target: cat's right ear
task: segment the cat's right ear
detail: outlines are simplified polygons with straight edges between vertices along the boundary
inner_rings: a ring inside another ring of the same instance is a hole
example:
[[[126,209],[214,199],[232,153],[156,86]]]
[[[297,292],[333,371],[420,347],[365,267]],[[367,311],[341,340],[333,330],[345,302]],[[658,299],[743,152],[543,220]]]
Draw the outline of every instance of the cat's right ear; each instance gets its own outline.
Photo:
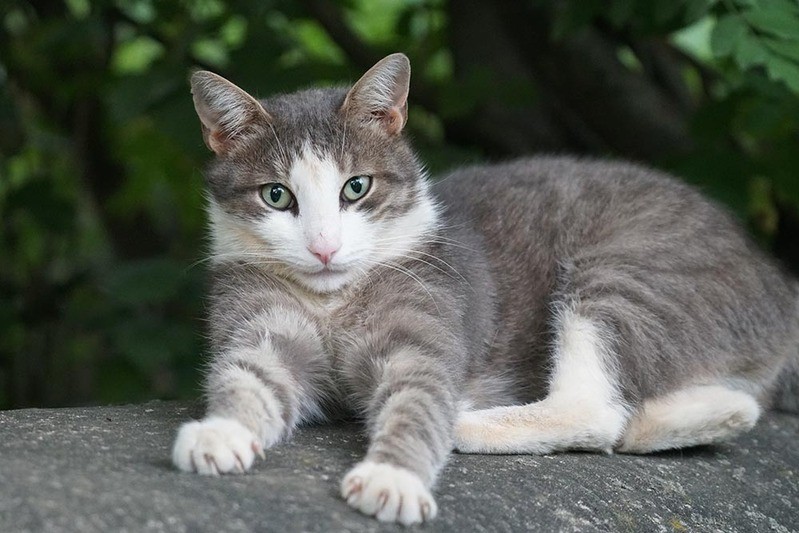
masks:
[[[247,139],[267,125],[271,118],[261,104],[249,94],[224,78],[208,71],[197,71],[191,75],[191,86],[194,105],[201,122],[204,141],[208,148],[220,156],[233,152]]]

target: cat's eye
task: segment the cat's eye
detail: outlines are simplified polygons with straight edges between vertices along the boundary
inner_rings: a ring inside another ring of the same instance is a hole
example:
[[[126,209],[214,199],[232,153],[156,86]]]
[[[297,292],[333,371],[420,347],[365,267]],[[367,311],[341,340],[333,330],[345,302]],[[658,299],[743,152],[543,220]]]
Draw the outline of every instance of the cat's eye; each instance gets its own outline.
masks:
[[[371,176],[360,175],[362,176],[356,176],[348,180],[345,184],[342,190],[342,198],[349,202],[354,202],[366,195],[370,188],[372,180]]]
[[[285,210],[293,207],[295,202],[293,194],[283,185],[275,183],[269,183],[261,186],[261,196],[265,203],[271,207],[278,210]]]

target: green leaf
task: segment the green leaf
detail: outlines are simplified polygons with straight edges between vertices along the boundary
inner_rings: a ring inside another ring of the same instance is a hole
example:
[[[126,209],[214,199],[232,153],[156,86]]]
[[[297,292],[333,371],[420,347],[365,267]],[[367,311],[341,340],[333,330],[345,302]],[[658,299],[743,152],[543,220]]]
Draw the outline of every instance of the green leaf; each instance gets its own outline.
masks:
[[[237,47],[241,45],[246,37],[247,33],[247,19],[241,16],[231,16],[220,29],[220,37],[229,48]]]
[[[754,9],[748,10],[743,13],[744,18],[753,26],[762,32],[784,38],[795,40],[799,40],[799,19],[792,13],[779,8],[765,8],[763,9]]]
[[[799,4],[797,4],[795,0],[749,0],[749,5],[759,6],[761,8],[773,9],[781,11],[787,15],[791,13],[795,15],[799,15]]]
[[[716,23],[714,17],[706,16],[689,26],[675,32],[671,36],[670,40],[675,46],[704,63],[708,63],[712,61],[715,56],[710,45],[710,38]]]
[[[799,43],[791,42],[765,37],[761,40],[767,47],[776,53],[790,60],[799,61]]]
[[[163,45],[149,36],[140,36],[130,40],[119,44],[114,53],[112,60],[112,66],[113,70],[120,74],[136,74],[144,72],[149,68],[152,63],[164,55],[165,50]]]
[[[153,22],[157,17],[158,13],[152,1],[150,0],[140,1],[131,1],[115,2],[119,9],[129,17],[140,24],[148,24]]]
[[[771,79],[784,82],[792,91],[799,93],[799,66],[795,63],[778,56],[772,56],[767,59],[766,66],[768,74]]]
[[[195,41],[191,46],[193,56],[205,63],[221,69],[228,64],[229,58],[226,47],[221,39],[209,38],[203,38]]]
[[[66,0],[65,3],[74,17],[78,19],[84,19],[89,15],[91,7],[88,0]]]
[[[217,0],[202,0],[193,2],[187,3],[188,9],[192,19],[198,22],[212,20],[221,16],[224,12],[226,8],[224,2]]]
[[[712,32],[710,41],[711,49],[716,57],[725,57],[731,55],[739,42],[748,32],[748,28],[745,22],[736,14],[729,13],[721,17],[715,25]]]
[[[756,66],[765,64],[769,56],[768,50],[761,44],[760,40],[750,35],[748,38],[743,38],[738,41],[734,54],[734,58],[737,65],[743,70]]]

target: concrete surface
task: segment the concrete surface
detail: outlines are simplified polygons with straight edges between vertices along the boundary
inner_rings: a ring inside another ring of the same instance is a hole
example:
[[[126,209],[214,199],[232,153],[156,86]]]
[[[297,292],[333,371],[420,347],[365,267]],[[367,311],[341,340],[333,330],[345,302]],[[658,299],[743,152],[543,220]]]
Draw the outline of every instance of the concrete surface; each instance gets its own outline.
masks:
[[[233,531],[393,531],[402,527],[382,525],[349,509],[337,496],[338,480],[362,453],[366,442],[356,425],[349,424],[301,429],[291,442],[271,450],[249,475],[214,478],[179,473],[170,466],[169,453],[175,430],[183,420],[202,415],[198,407],[175,403],[154,402],[141,405],[93,408],[0,411],[0,532]],[[482,531],[777,532],[799,531],[799,417],[770,414],[751,433],[728,445],[641,457],[571,453],[551,456],[453,456],[438,483],[439,518],[422,528],[431,531],[478,532]]]

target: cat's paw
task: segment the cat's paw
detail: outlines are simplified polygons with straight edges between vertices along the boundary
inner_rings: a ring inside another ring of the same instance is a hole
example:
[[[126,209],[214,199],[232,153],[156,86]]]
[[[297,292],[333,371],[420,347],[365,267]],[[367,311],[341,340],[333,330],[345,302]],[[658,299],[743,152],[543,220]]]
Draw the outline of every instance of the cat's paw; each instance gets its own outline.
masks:
[[[433,519],[437,512],[437,506],[431,493],[416,474],[406,469],[383,463],[365,461],[355,466],[344,478],[341,484],[341,494],[348,504],[365,514],[372,516],[383,522],[396,522],[406,525],[421,523]]]
[[[210,417],[203,420],[185,423],[180,429],[173,447],[172,458],[176,467],[184,471],[208,475],[243,473],[251,467],[257,454],[263,458],[263,447],[252,432],[238,421],[220,417]]]

